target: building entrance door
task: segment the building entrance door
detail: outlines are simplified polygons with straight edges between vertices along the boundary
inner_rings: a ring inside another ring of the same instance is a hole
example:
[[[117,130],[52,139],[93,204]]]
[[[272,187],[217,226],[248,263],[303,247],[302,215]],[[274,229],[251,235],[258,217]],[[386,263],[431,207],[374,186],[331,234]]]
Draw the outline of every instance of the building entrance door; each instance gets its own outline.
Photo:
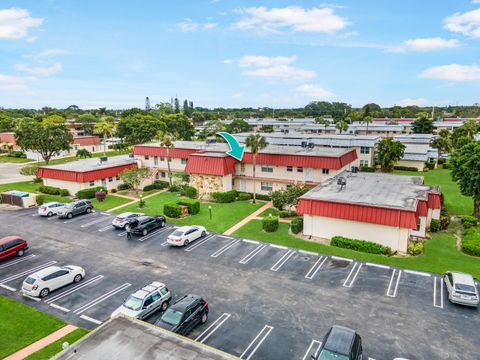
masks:
[[[240,180],[240,190],[241,192],[245,192],[246,190],[246,184],[245,180]]]
[[[309,182],[313,182],[314,180],[314,169],[310,168],[307,168],[306,171],[306,181]]]

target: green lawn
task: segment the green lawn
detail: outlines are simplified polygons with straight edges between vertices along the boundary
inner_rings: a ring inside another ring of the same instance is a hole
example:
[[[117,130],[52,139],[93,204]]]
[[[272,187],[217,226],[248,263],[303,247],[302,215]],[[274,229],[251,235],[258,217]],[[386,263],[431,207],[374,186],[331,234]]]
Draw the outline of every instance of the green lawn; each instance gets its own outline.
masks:
[[[288,231],[289,225],[285,223],[280,223],[278,232],[268,233],[262,231],[261,220],[252,220],[241,228],[236,231],[233,235],[243,238],[257,240],[286,246],[324,254],[329,254],[356,259],[367,262],[372,262],[405,268],[436,273],[443,273],[448,270],[454,270],[466,272],[480,279],[480,259],[466,255],[456,249],[455,240],[453,233],[459,225],[454,223],[450,225],[449,232],[445,232],[435,233],[432,239],[426,241],[424,255],[413,257],[389,257],[358,252],[352,250],[339,248],[300,239],[289,234]]]
[[[30,159],[25,158],[21,158],[5,155],[1,155],[0,158],[0,162],[17,163],[23,163],[32,162],[32,160]]]
[[[28,192],[40,194],[38,189],[43,183],[35,183],[32,181],[26,181],[22,182],[17,182],[5,184],[0,184],[0,192],[8,191],[11,190],[15,190]],[[72,200],[68,197],[64,197],[56,195],[51,195],[43,194],[41,195],[45,195],[45,202],[57,201],[60,202],[69,202]]]
[[[446,169],[436,169],[425,173],[421,172],[395,171],[396,174],[404,175],[423,176],[427,185],[439,185],[441,190],[444,195],[444,206],[448,209],[450,214],[463,215],[471,215],[473,212],[473,199],[462,195],[456,183],[452,181],[450,171]]]
[[[37,310],[32,307],[19,303],[2,296],[0,296],[0,358],[3,358],[21,349],[61,328],[66,325],[64,322],[47,314]]]
[[[55,355],[62,351],[62,344],[67,341],[70,345],[74,343],[87,334],[88,334],[88,331],[82,328],[78,328],[69,334],[38,351],[25,358],[25,359],[30,360],[46,360],[51,358]]]
[[[264,211],[258,216],[262,217],[269,216],[269,214],[272,214],[272,216],[278,216],[279,214],[279,210],[273,207],[270,207]]]
[[[144,213],[148,215],[163,215],[163,208],[164,204],[176,201],[178,197],[177,193],[165,192],[144,200],[147,206],[141,209],[139,209],[139,202],[126,206],[114,211],[115,213],[132,212],[140,212]]]
[[[108,194],[103,202],[100,202],[96,199],[91,199],[94,209],[100,210],[102,211],[106,211],[110,209],[127,203],[131,201],[131,200],[120,197],[113,195]]]

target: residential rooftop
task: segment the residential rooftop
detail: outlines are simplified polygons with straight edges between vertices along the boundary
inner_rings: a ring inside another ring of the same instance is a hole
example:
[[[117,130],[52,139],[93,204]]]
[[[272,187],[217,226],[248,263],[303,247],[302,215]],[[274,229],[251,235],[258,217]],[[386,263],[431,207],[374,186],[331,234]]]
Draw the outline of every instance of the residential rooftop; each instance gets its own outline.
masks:
[[[108,157],[106,161],[102,162],[100,158],[90,158],[69,162],[62,164],[55,165],[41,166],[42,167],[50,169],[55,169],[67,171],[85,172],[117,166],[126,165],[130,164],[137,163],[137,159],[133,158],[128,155],[117,155],[119,156]]]
[[[342,173],[328,180],[314,188],[301,197],[310,199],[369,206],[401,209],[415,211],[416,207],[417,199],[421,199],[426,200],[431,187],[423,184],[423,176],[409,176],[375,173],[356,173],[342,172]],[[346,178],[346,185],[341,188],[336,181],[341,177]]]

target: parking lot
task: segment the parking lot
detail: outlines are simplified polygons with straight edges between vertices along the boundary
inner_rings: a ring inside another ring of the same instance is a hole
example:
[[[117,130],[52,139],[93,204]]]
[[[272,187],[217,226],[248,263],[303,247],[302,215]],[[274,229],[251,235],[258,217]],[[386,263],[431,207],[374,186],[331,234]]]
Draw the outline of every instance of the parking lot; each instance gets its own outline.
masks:
[[[23,235],[31,247],[25,256],[0,263],[0,293],[41,309],[74,324],[91,329],[104,322],[129,294],[155,280],[163,282],[172,290],[175,298],[187,293],[201,294],[209,303],[209,321],[192,332],[189,337],[245,359],[307,359],[318,347],[328,329],[335,323],[355,328],[362,335],[365,358],[380,359],[404,358],[411,359],[477,359],[480,340],[478,335],[479,311],[450,304],[440,276],[431,274],[392,268],[386,266],[301,251],[255,241],[214,234],[210,234],[184,248],[174,248],[166,245],[166,238],[176,227],[171,225],[128,241],[124,232],[111,228],[113,214],[96,212],[71,219],[41,218],[32,210],[1,211],[0,237],[13,234]],[[19,292],[22,282],[28,274],[54,264],[59,265],[75,264],[86,268],[87,275],[80,283],[57,290],[42,300],[23,297]],[[146,321],[153,322],[162,314],[156,313]]]

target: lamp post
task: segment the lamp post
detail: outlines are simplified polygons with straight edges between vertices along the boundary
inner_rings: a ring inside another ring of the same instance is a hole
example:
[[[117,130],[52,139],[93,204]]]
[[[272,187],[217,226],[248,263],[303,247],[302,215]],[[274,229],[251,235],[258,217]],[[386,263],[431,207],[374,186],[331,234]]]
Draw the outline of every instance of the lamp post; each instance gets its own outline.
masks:
[[[210,220],[212,220],[212,209],[211,205],[208,206],[209,212]]]

